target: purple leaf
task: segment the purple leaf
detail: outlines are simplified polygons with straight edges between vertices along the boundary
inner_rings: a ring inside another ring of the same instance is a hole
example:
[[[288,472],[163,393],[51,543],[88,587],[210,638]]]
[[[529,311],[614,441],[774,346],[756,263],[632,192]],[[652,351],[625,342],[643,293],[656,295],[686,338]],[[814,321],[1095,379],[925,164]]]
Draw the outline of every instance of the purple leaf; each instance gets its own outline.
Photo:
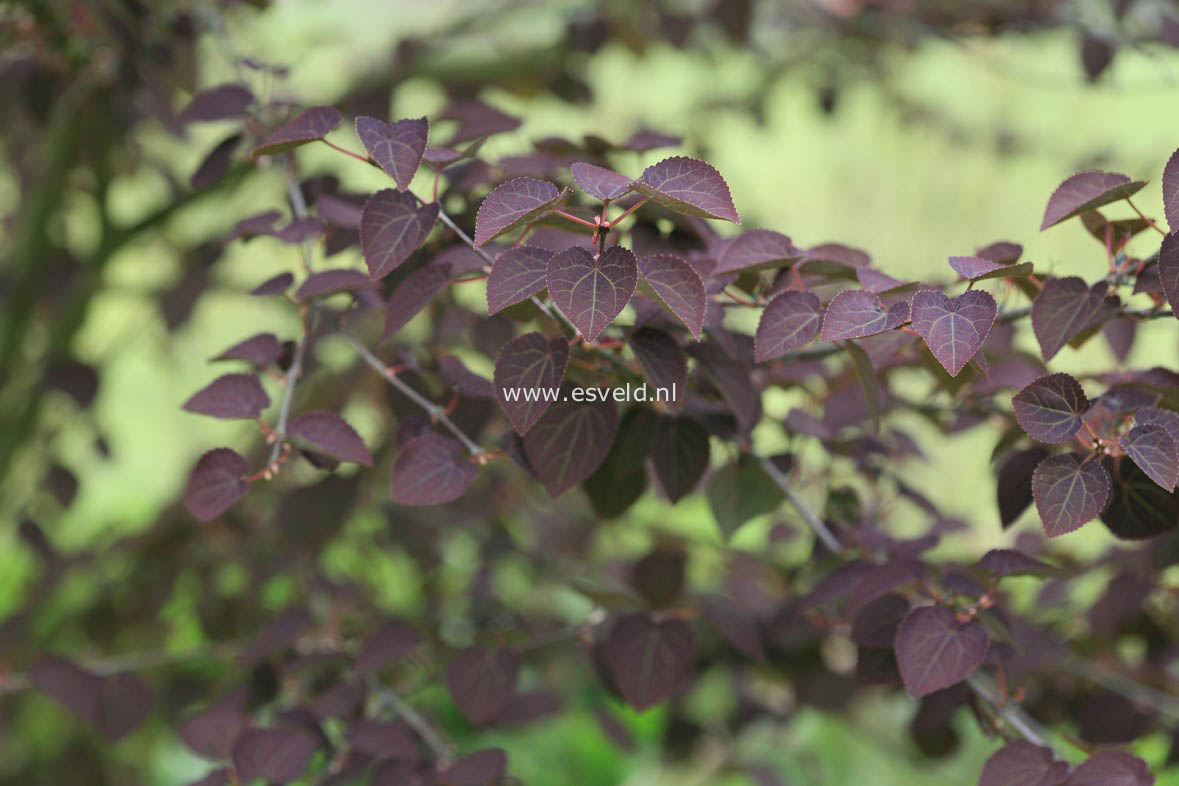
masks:
[[[316,449],[342,460],[372,466],[372,457],[364,442],[352,427],[339,415],[326,411],[314,411],[302,414],[292,419],[287,428],[287,434],[304,440]]]
[[[1031,481],[1035,467],[1048,455],[1047,449],[1042,447],[1034,447],[1030,449],[1014,453],[1006,459],[999,469],[996,489],[1001,525],[1005,529],[1015,522],[1022,513],[1033,501]]]
[[[480,246],[511,230],[536,220],[557,207],[571,193],[569,189],[558,191],[557,187],[548,182],[528,177],[519,177],[501,184],[485,197],[478,210],[476,218],[475,244]]]
[[[623,698],[636,709],[641,710],[678,695],[689,685],[692,674],[692,664],[695,650],[693,633],[689,625],[681,619],[654,620],[648,613],[630,613],[619,618],[612,626],[605,641],[604,658],[615,686]]]
[[[608,169],[584,162],[571,163],[570,169],[574,180],[581,189],[588,194],[602,200],[614,200],[624,195],[630,191],[632,182],[630,178]]]
[[[221,768],[210,772],[202,778],[196,781],[190,782],[187,786],[226,786],[230,783],[229,778],[229,769],[225,768]]]
[[[1098,460],[1085,460],[1072,453],[1048,457],[1040,462],[1033,474],[1032,485],[1035,502],[1047,537],[1056,537],[1075,530],[1102,513],[1109,499],[1111,487],[1109,474]]]
[[[618,417],[614,404],[603,395],[595,401],[574,402],[573,390],[584,391],[584,388],[562,388],[562,399],[551,405],[524,437],[525,454],[538,479],[552,497],[556,498],[573,486],[588,478],[605,458],[614,440]],[[607,389],[599,389],[597,393],[607,393]]]
[[[486,294],[489,314],[495,314],[507,307],[523,301],[543,290],[546,285],[547,266],[554,254],[548,250],[524,245],[507,249],[497,257],[488,277]]]
[[[1083,414],[1089,407],[1089,402],[1077,380],[1068,374],[1058,373],[1039,378],[1018,392],[1012,400],[1015,417],[1025,432],[1038,441],[1052,444],[1065,442],[1071,439],[1081,427]]]
[[[855,270],[856,277],[863,289],[873,293],[882,293],[908,286],[907,282],[895,278],[884,273],[870,268],[862,267]]]
[[[258,367],[268,366],[278,360],[283,354],[282,346],[275,335],[270,333],[261,333],[232,346],[213,360],[244,360]]]
[[[1069,764],[1056,760],[1053,751],[1047,747],[1038,746],[1025,740],[1017,740],[1007,744],[988,759],[980,775],[979,786],[1060,786],[1069,775]]]
[[[220,377],[196,393],[181,407],[187,411],[225,419],[253,419],[259,417],[264,409],[270,405],[270,400],[256,375],[250,374],[231,374]]]
[[[1023,252],[1023,247],[1019,244],[1007,241],[998,241],[975,251],[975,256],[1004,265],[1009,265],[1017,261]]]
[[[832,267],[844,271],[851,271],[871,265],[871,257],[862,250],[836,243],[824,243],[806,249],[805,259],[801,264],[808,270],[815,270],[822,272]]]
[[[340,293],[374,289],[374,282],[360,271],[347,269],[335,269],[313,273],[308,276],[295,293],[295,299],[301,302]]]
[[[193,516],[202,521],[208,521],[217,517],[247,492],[249,483],[247,479],[249,468],[245,458],[229,448],[218,448],[205,453],[198,461],[189,478],[184,495],[185,506]]]
[[[1098,324],[1111,314],[1104,307],[1109,284],[1103,280],[1090,287],[1080,277],[1070,276],[1062,278],[1053,278],[1046,281],[1032,306],[1031,317],[1034,332],[1041,348],[1044,360],[1048,361],[1073,338]]]
[[[433,433],[426,433],[412,439],[401,448],[392,471],[391,484],[391,498],[399,504],[417,506],[443,504],[457,499],[470,487],[478,473],[477,465],[467,460],[466,449],[459,441]]]
[[[664,331],[644,326],[631,334],[628,342],[642,366],[651,384],[657,389],[662,388],[669,391],[668,402],[673,410],[678,410],[685,386],[687,373],[687,362],[683,351],[673,336]]]
[[[439,786],[499,786],[504,782],[508,759],[504,749],[493,748],[474,752],[456,760],[440,774]]]
[[[1076,174],[1063,181],[1050,197],[1041,226],[1043,230],[1079,214],[1132,196],[1145,185],[1145,181],[1133,181],[1124,174],[1096,171],[1089,171]]]
[[[370,158],[378,164],[396,183],[399,191],[403,192],[408,189],[420,165],[427,144],[428,122],[426,118],[406,119],[390,124],[374,118],[362,116],[355,119],[356,132]]]
[[[92,726],[113,742],[121,739],[139,727],[147,717],[152,705],[152,692],[145,682],[134,674],[122,673],[103,677],[92,673],[60,657],[44,655],[29,668],[29,679],[34,686],[59,703],[80,719]]]
[[[789,237],[780,233],[765,229],[753,229],[747,231],[728,244],[721,256],[714,271],[714,276],[737,271],[756,270],[785,267],[803,258],[807,253],[793,245]]]
[[[949,265],[962,277],[971,281],[977,281],[995,278],[1020,277],[1030,275],[1034,269],[1032,263],[1025,263],[1018,265],[1003,264],[978,256],[958,256],[949,258]]]
[[[596,258],[583,247],[573,246],[556,255],[549,261],[546,278],[550,298],[587,341],[593,342],[626,306],[636,289],[638,269],[637,260],[632,252],[620,246],[613,246]]]
[[[1176,314],[1179,314],[1179,287],[1179,232],[1174,231],[1163,238],[1158,257],[1158,277],[1167,300],[1171,305]]]
[[[1179,481],[1179,449],[1165,426],[1158,425],[1138,425],[1120,438],[1120,445],[1139,468],[1158,485],[1168,491],[1174,491]]]
[[[637,152],[645,152],[649,150],[665,147],[679,147],[683,142],[683,138],[645,129],[640,129],[632,134],[627,141],[623,143],[622,148]]]
[[[452,698],[465,718],[473,725],[480,726],[489,724],[507,708],[515,694],[520,662],[518,655],[510,649],[502,648],[491,650],[480,647],[473,647],[463,651],[449,663],[445,671],[444,679]]]
[[[822,339],[826,341],[866,337],[896,328],[909,319],[909,303],[902,301],[887,307],[877,295],[861,290],[849,290],[838,293],[829,303],[824,316],[821,334]]]
[[[1052,567],[1043,562],[1014,549],[991,549],[979,560],[979,567],[992,573],[999,578],[1014,575],[1046,575],[1055,572]]]
[[[700,276],[692,266],[680,257],[672,254],[645,255],[638,259],[638,269],[641,275],[639,282],[644,291],[648,292],[666,309],[679,319],[696,339],[700,339],[707,307],[705,288]]]
[[[728,220],[740,224],[740,217],[733,204],[728,186],[717,170],[707,163],[687,157],[678,156],[665,159],[647,168],[638,180],[632,184],[633,189],[667,209],[687,215]]]
[[[456,388],[461,395],[468,398],[484,398],[489,399],[495,397],[492,383],[484,377],[472,372],[464,365],[460,359],[452,355],[447,355],[439,358],[439,377],[444,384]]]
[[[196,93],[186,107],[175,117],[180,123],[206,122],[243,117],[254,97],[250,90],[238,84],[222,84]]]
[[[516,337],[505,344],[496,359],[494,374],[495,395],[518,435],[525,435],[557,398],[568,360],[569,348],[567,341],[559,337],[547,339],[539,333],[533,332]]]
[[[341,115],[335,108],[328,106],[317,106],[303,111],[276,130],[258,147],[250,154],[254,157],[288,151],[304,144],[322,139],[341,123]]]
[[[708,466],[710,457],[710,446],[708,432],[698,423],[691,418],[663,416],[657,421],[652,439],[651,452],[652,465],[661,487],[673,505],[695,488]]]
[[[897,661],[905,688],[912,697],[919,698],[959,683],[983,663],[989,644],[989,636],[984,628],[976,622],[960,623],[948,608],[938,605],[917,608],[910,612],[898,628],[895,644]]]
[[[1166,409],[1162,409],[1155,407],[1149,407],[1138,410],[1135,414],[1135,424],[1139,426],[1154,425],[1165,429],[1177,446],[1179,446],[1179,413]]]
[[[446,144],[451,147],[463,142],[484,138],[488,136],[513,130],[521,126],[521,120],[481,102],[470,100],[455,103],[449,106],[439,115],[440,119],[458,121],[459,126]]]
[[[755,336],[754,353],[755,362],[761,363],[798,349],[810,342],[818,335],[823,321],[821,303],[818,296],[811,292],[787,290],[776,297],[767,304],[761,316]]]
[[[281,294],[287,290],[294,281],[294,276],[290,273],[281,273],[265,281],[250,291],[250,295],[261,296],[268,296]]]
[[[1168,160],[1165,166],[1162,179],[1162,196],[1165,215],[1172,232],[1179,230],[1179,150],[1176,150]]]
[[[1155,779],[1145,762],[1137,757],[1127,753],[1118,751],[1108,751],[1096,754],[1078,766],[1063,786],[1153,786]]]
[[[232,759],[238,779],[247,783],[260,778],[275,784],[287,784],[299,778],[307,767],[318,745],[315,739],[304,731],[291,727],[272,729],[256,729],[248,731],[241,735],[234,747]]]
[[[419,207],[413,195],[390,189],[375,192],[365,203],[361,212],[359,228],[360,246],[372,280],[380,280],[406,261],[414,251],[420,247],[431,231],[438,217],[439,207],[434,203]]]
[[[951,299],[938,290],[926,289],[915,293],[910,304],[912,324],[934,356],[951,376],[957,376],[967,363],[981,348],[997,316],[997,304],[989,293],[979,290],[971,290]]]
[[[205,758],[213,760],[224,760],[230,757],[234,745],[238,738],[249,726],[249,719],[232,709],[211,708],[188,717],[180,727],[179,734],[184,743],[194,752]]]
[[[399,620],[390,620],[382,625],[369,635],[357,653],[354,665],[357,671],[363,674],[374,673],[412,653],[421,644],[421,636],[413,626]]]
[[[736,360],[728,354],[715,342],[707,342],[690,346],[690,353],[697,359],[699,369],[719,392],[737,419],[739,428],[745,432],[751,430],[760,414],[758,393],[754,390],[751,374],[751,369],[746,362]]]
[[[421,752],[417,737],[411,727],[404,721],[384,722],[360,718],[347,728],[346,737],[350,750],[375,757],[406,762],[415,762],[421,758]]]
[[[326,229],[326,224],[317,217],[306,217],[295,219],[281,229],[272,233],[274,237],[287,243],[300,243],[323,234]]]
[[[433,300],[435,296],[449,284],[449,265],[432,263],[411,272],[394,290],[386,306],[386,315],[382,341],[388,340]]]
[[[855,612],[849,637],[860,647],[891,648],[895,641],[899,625],[908,614],[910,606],[905,598],[897,594],[887,593],[862,604]]]
[[[1101,520],[1117,538],[1129,540],[1141,540],[1174,530],[1179,524],[1179,493],[1167,492],[1151,479],[1132,461],[1106,456],[1102,462],[1113,483],[1113,490],[1109,504],[1101,514]]]
[[[232,162],[232,156],[242,138],[242,133],[235,133],[226,138],[212,149],[203,160],[190,179],[190,185],[195,189],[205,189],[217,183],[228,171]]]
[[[235,239],[240,237],[248,239],[258,235],[273,235],[274,231],[273,226],[282,215],[279,211],[271,210],[240,220],[230,232],[229,239]]]

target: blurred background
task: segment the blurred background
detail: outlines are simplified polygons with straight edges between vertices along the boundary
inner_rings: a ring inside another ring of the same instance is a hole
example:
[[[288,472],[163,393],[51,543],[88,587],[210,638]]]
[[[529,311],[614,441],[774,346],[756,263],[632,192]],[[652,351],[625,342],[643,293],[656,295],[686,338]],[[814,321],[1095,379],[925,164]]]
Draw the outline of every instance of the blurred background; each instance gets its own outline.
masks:
[[[1020,242],[1039,269],[1094,278],[1106,270],[1105,250],[1076,221],[1039,233],[1046,198],[1063,178],[1083,168],[1104,168],[1153,181],[1135,200],[1147,215],[1162,216],[1158,177],[1179,137],[1179,9],[1158,0],[900,1],[828,0],[690,0],[657,2],[492,2],[488,0],[291,0],[227,3],[57,1],[0,8],[0,135],[6,160],[0,175],[0,676],[42,650],[101,658],[150,647],[178,652],[214,642],[203,606],[211,586],[228,602],[248,588],[275,610],[299,593],[300,574],[279,569],[256,581],[209,551],[176,501],[195,458],[215,444],[246,448],[257,439],[253,425],[190,416],[179,405],[214,374],[205,361],[245,334],[297,327],[293,311],[245,294],[253,285],[292,266],[292,248],[273,238],[222,242],[238,219],[284,205],[287,186],[279,173],[239,165],[213,184],[193,187],[191,178],[233,123],[183,124],[176,116],[199,88],[245,79],[257,91],[301,105],[335,103],[347,116],[434,117],[456,98],[476,98],[523,120],[517,130],[491,138],[482,152],[489,160],[520,153],[545,136],[623,140],[641,128],[683,136],[680,149],[627,153],[615,163],[629,175],[672,152],[699,155],[725,176],[745,226],[771,226],[807,246],[831,240],[861,247],[897,279],[951,280],[946,259],[1000,239]],[[932,762],[919,759],[905,731],[915,705],[883,698],[863,700],[843,715],[802,707],[787,726],[744,736],[742,744],[779,767],[789,784],[972,784],[992,746],[965,717],[949,755]],[[115,747],[88,733],[49,699],[11,692],[0,719],[0,783],[188,783],[206,768],[181,745],[164,713]],[[515,774],[528,784],[553,783],[544,774],[575,761],[581,784],[749,784],[752,776],[710,771],[707,745],[684,763],[667,762],[658,743],[670,732],[661,709],[639,715],[616,706],[628,745],[606,735],[588,699],[550,724],[481,734],[473,743],[506,747]],[[979,429],[949,440],[916,418],[907,425],[930,456],[901,470],[912,485],[972,526],[938,547],[954,557],[1013,542],[1032,516],[1005,533],[999,527],[989,455],[999,435]],[[370,509],[354,512],[340,535],[316,547],[313,562],[329,577],[370,583],[388,612],[419,613],[422,600],[405,550],[368,548],[384,520]],[[642,550],[657,529],[680,533],[704,544],[723,542],[703,494],[673,506],[649,492],[625,517],[596,532],[594,551],[602,560]],[[298,153],[301,175],[334,174],[350,190],[382,186],[380,172],[342,165],[333,151],[314,145]],[[1172,365],[1179,350],[1171,321],[1142,323],[1128,366]],[[475,570],[477,543],[460,533],[443,545],[438,582],[460,587]],[[1062,352],[1051,368],[1078,373],[1111,364],[1112,348],[1102,339]],[[703,680],[689,699],[689,712],[702,723],[728,700],[724,680]],[[730,545],[762,553],[778,514],[746,523]],[[1095,552],[1111,542],[1095,525],[1069,540],[1076,554]],[[348,416],[367,439],[380,430],[380,416],[360,406]],[[764,400],[768,419],[781,419],[797,400],[778,392]],[[173,559],[180,546],[202,550],[204,563]],[[1148,736],[1141,750],[1157,761],[1165,743]],[[522,597],[547,591],[516,576]],[[358,149],[346,123],[334,139]],[[187,685],[169,685],[182,707]]]

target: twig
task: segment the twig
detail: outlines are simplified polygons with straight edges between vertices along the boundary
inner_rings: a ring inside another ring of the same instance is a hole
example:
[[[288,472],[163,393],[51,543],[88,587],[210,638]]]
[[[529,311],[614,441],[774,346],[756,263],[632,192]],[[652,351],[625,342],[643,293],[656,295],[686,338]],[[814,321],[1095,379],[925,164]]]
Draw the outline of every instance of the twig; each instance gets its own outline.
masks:
[[[285,375],[285,385],[278,420],[273,430],[274,440],[268,464],[273,466],[279,458],[285,439],[295,389],[302,374],[305,357],[310,340],[311,328],[308,320],[313,317],[304,315],[304,332],[296,348],[292,362]]]
[[[805,502],[794,490],[787,479],[769,457],[759,456],[758,460],[763,469],[783,492],[791,504],[825,546],[834,553],[841,554],[844,550],[843,546],[827,526],[809,507]]]
[[[989,680],[982,674],[976,672],[969,675],[966,679],[968,686],[981,698],[993,707],[1001,718],[1023,737],[1033,744],[1045,747],[1051,747],[1046,740],[1046,732],[1016,704],[1001,702]]]
[[[387,686],[383,686],[377,691],[378,698],[388,705],[392,711],[403,718],[419,735],[426,743],[437,759],[449,761],[455,756],[455,747],[443,739],[441,735],[426,718],[409,704],[398,692]]]

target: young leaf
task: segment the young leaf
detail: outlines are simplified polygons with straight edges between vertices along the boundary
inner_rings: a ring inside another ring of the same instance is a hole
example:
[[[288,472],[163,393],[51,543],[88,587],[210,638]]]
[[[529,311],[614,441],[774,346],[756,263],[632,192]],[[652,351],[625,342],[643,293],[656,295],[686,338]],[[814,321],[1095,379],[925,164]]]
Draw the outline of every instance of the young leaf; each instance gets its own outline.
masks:
[[[1029,384],[1013,397],[1012,403],[1015,416],[1020,425],[1027,434],[1038,441],[1051,444],[1065,442],[1071,439],[1081,427],[1083,414],[1089,407],[1089,401],[1077,380],[1068,374],[1058,373],[1042,377]]]
[[[496,359],[494,374],[495,396],[518,435],[525,435],[558,397],[569,356],[569,345],[565,339],[558,337],[549,340],[539,333],[533,332],[518,336],[505,344]]]
[[[219,448],[205,453],[198,461],[191,474],[184,495],[185,506],[194,517],[202,521],[208,521],[220,515],[247,492],[249,484],[247,477],[249,469],[246,459],[231,449]]]
[[[909,613],[899,626],[895,643],[896,657],[906,691],[916,699],[959,683],[983,663],[989,646],[989,635],[978,622],[960,623],[948,608],[937,605],[916,608]]]
[[[914,294],[910,305],[912,324],[934,356],[951,376],[957,376],[967,363],[981,348],[997,316],[997,304],[989,293],[979,290],[968,291],[952,299],[937,290],[925,289]]]
[[[604,644],[604,657],[614,684],[623,698],[636,709],[642,710],[673,697],[682,692],[690,683],[694,653],[694,637],[690,626],[682,620],[673,618],[656,621],[650,614],[638,612],[623,615],[611,627]]]
[[[1044,360],[1048,361],[1074,337],[1084,332],[1109,315],[1104,308],[1109,284],[1103,280],[1090,287],[1080,277],[1070,276],[1062,278],[1052,278],[1047,281],[1032,305],[1031,316],[1033,330],[1040,345]]]
[[[585,193],[602,200],[616,200],[630,191],[632,182],[630,178],[608,169],[584,162],[577,162],[570,165],[570,170],[575,182]]]
[[[1060,786],[1069,775],[1069,765],[1065,762],[1056,760],[1053,752],[1050,748],[1036,745],[1025,740],[1017,740],[1009,743],[992,755],[985,764],[980,777],[979,786]]]
[[[1034,447],[1026,450],[1015,452],[1006,459],[999,469],[996,488],[998,506],[1002,528],[1006,529],[1013,524],[1027,507],[1033,503],[1032,488],[1032,477],[1036,466],[1048,456],[1048,449],[1041,447]]]
[[[1167,430],[1163,426],[1138,425],[1121,437],[1120,444],[1127,454],[1142,471],[1160,486],[1168,491],[1174,491],[1179,479],[1179,450]]]
[[[632,252],[620,246],[613,246],[596,258],[583,247],[573,246],[555,255],[549,262],[546,275],[547,286],[551,300],[573,324],[587,341],[593,342],[626,306],[636,289],[638,269],[637,260]]]
[[[239,84],[224,84],[196,92],[187,106],[177,115],[176,120],[181,123],[209,122],[243,117],[254,98],[251,91]]]
[[[369,157],[379,165],[396,183],[399,191],[406,191],[419,167],[427,144],[428,122],[426,118],[406,119],[389,124],[375,118],[360,116],[355,119],[355,130]]]
[[[767,304],[761,316],[755,336],[754,351],[755,362],[760,363],[799,349],[817,337],[823,321],[821,302],[813,292],[787,290],[776,297]]]
[[[718,527],[725,536],[731,535],[748,520],[756,516],[772,512],[781,504],[782,492],[755,459],[743,454],[738,460],[716,471],[712,476],[708,489],[709,503]]]
[[[803,258],[807,253],[794,246],[790,238],[780,233],[765,229],[753,229],[747,231],[730,242],[722,254],[713,273],[717,275],[738,271],[746,271],[785,267]]]
[[[387,340],[408,323],[413,317],[430,303],[438,293],[446,287],[449,282],[449,265],[435,261],[411,272],[394,290],[386,306],[385,323],[381,341]]]
[[[673,337],[664,331],[648,327],[644,327],[632,332],[628,342],[643,367],[651,384],[657,389],[661,388],[668,391],[668,402],[673,411],[678,411],[686,383],[687,363],[683,350]]]
[[[653,467],[661,486],[671,502],[676,503],[696,486],[709,464],[710,450],[708,432],[692,418],[663,416],[656,424],[651,447],[651,455]]]
[[[261,778],[273,784],[287,784],[299,778],[306,769],[318,745],[315,739],[302,730],[288,726],[272,729],[254,729],[244,732],[235,745],[232,758],[237,778],[247,783]]]
[[[648,292],[666,309],[679,319],[696,339],[700,339],[707,307],[705,288],[700,276],[692,266],[680,257],[670,254],[657,254],[639,257],[637,262],[640,275],[639,286]]]
[[[877,295],[861,290],[847,290],[837,294],[828,304],[823,320],[821,338],[825,341],[866,337],[896,328],[909,319],[909,303],[902,301],[887,307]]]
[[[196,393],[181,407],[187,411],[225,419],[253,419],[258,417],[271,403],[256,374],[231,374],[220,377]]]
[[[1078,766],[1063,786],[1153,786],[1155,779],[1145,762],[1136,756],[1120,751],[1106,751],[1094,755]]]
[[[558,191],[557,187],[548,182],[528,177],[520,177],[508,181],[498,186],[483,199],[476,216],[476,230],[474,239],[477,246],[481,246],[507,232],[538,219],[555,208],[571,193],[569,189]]]
[[[581,402],[573,401],[572,388],[562,388],[561,399],[552,404],[527,432],[524,436],[525,454],[537,477],[552,497],[556,498],[570,488],[588,478],[605,458],[614,440],[618,417],[614,403],[603,396],[597,400]]]
[[[550,250],[524,245],[507,249],[496,258],[487,281],[486,295],[489,314],[495,314],[507,307],[523,301],[540,292],[546,287],[547,266],[554,255]]]
[[[457,499],[470,487],[478,473],[477,465],[467,460],[465,447],[456,440],[430,432],[413,438],[401,448],[392,471],[391,482],[391,498],[399,504],[417,506],[443,504]]]
[[[1095,171],[1088,171],[1073,175],[1061,183],[1051,196],[1047,205],[1041,226],[1043,230],[1079,214],[1132,196],[1145,185],[1147,181],[1132,181],[1125,174]]]
[[[258,367],[265,367],[277,361],[283,354],[282,346],[275,335],[270,333],[261,333],[232,346],[213,359],[216,360],[242,360],[250,363]]]
[[[276,130],[258,147],[250,155],[255,158],[262,155],[267,155],[291,150],[304,144],[322,139],[340,123],[342,118],[337,110],[329,106],[317,106],[303,111]]]
[[[1164,168],[1162,180],[1162,195],[1165,215],[1172,233],[1179,231],[1179,150],[1176,150],[1169,158]]]
[[[1068,453],[1047,458],[1040,462],[1033,474],[1032,485],[1035,502],[1047,537],[1057,537],[1077,529],[1103,512],[1110,497],[1111,483],[1109,474],[1098,460],[1086,461],[1074,454]]]
[[[728,186],[717,170],[707,163],[687,157],[678,156],[665,159],[647,168],[638,180],[633,182],[631,188],[667,209],[687,215],[728,220],[740,224],[740,217],[732,201]]]
[[[371,278],[375,281],[381,279],[403,263],[425,240],[436,222],[439,210],[438,205],[433,203],[419,207],[413,195],[390,189],[375,192],[365,203],[361,212],[359,228],[360,245]]]
[[[292,419],[287,428],[287,434],[304,440],[315,448],[341,460],[353,462],[368,466],[372,466],[372,457],[364,442],[352,427],[339,415],[326,411],[314,411],[302,414]]]
[[[335,269],[313,273],[306,278],[295,294],[295,300],[302,302],[339,293],[373,289],[374,285],[372,280],[359,271],[347,269]]]
[[[476,726],[488,725],[506,709],[515,694],[520,662],[518,655],[510,649],[502,648],[492,650],[476,646],[463,651],[450,662],[445,670],[444,679],[452,698],[467,721]]]

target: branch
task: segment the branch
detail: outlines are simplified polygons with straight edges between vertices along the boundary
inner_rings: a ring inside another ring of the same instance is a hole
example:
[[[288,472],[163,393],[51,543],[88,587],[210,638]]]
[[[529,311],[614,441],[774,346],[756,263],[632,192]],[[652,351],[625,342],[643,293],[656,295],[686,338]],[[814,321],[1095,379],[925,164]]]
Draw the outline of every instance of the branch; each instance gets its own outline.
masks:
[[[816,535],[830,551],[836,554],[842,554],[844,550],[843,546],[827,526],[806,504],[789,483],[787,479],[769,457],[759,456],[758,460],[764,470],[787,497],[787,499]]]
[[[455,746],[443,739],[441,735],[425,717],[415,709],[396,691],[390,687],[384,686],[377,689],[377,698],[396,714],[402,717],[418,734],[426,743],[437,759],[449,761],[455,756]]]
[[[1152,709],[1172,720],[1179,720],[1179,699],[1170,694],[1143,684],[1073,654],[1065,656],[1060,664],[1065,670],[1107,689],[1121,694],[1138,704]]]

